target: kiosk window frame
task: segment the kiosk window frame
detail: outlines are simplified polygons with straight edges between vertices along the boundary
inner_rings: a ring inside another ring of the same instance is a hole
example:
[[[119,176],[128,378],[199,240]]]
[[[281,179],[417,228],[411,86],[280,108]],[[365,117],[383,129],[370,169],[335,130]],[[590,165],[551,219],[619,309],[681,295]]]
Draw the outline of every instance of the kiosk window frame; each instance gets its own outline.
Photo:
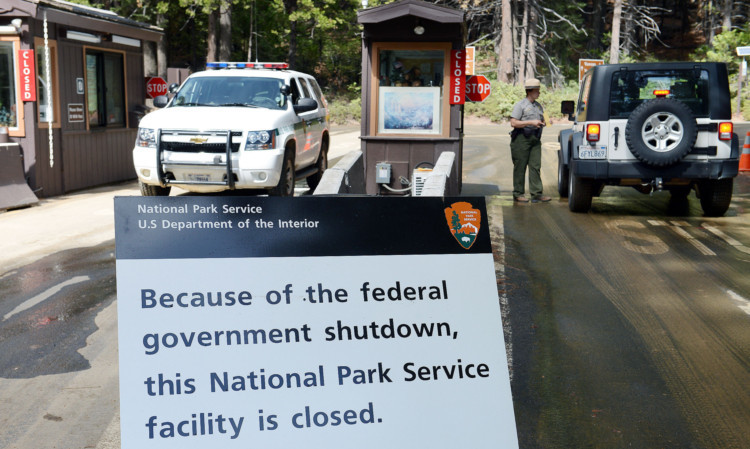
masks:
[[[432,138],[444,138],[450,136],[450,108],[449,99],[445,89],[449,84],[449,71],[451,44],[447,42],[376,42],[372,44],[370,92],[370,135],[379,136]],[[406,123],[401,130],[399,125],[393,126],[385,122],[385,115],[394,99],[399,100],[401,92],[405,101],[419,100],[426,114],[422,120],[414,126]],[[421,82],[416,85],[412,79],[415,67],[420,69]],[[396,69],[404,72],[402,76],[392,75]],[[399,59],[400,67],[393,63]],[[443,64],[435,65],[441,58]]]
[[[122,51],[84,46],[83,52],[86,120],[87,129],[128,128],[128,111],[126,54]]]
[[[6,53],[4,50],[5,59],[0,62],[4,65],[0,79],[2,93],[2,98],[11,104],[2,104],[6,114],[8,114],[14,119],[8,127],[8,135],[14,137],[25,137],[25,128],[24,103],[21,98],[18,86],[18,52],[20,49],[20,38],[16,36],[0,36],[0,42],[2,42],[3,48],[10,51]]]

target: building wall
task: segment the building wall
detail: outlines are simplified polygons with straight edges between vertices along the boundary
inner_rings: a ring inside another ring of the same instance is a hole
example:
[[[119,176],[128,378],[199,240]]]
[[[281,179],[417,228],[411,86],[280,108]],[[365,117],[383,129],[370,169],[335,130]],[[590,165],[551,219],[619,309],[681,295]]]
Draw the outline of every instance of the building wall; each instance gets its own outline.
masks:
[[[132,160],[132,150],[136,135],[139,115],[146,98],[142,49],[106,42],[91,44],[57,38],[59,93],[53,97],[59,104],[60,127],[53,129],[53,152],[54,166],[50,167],[49,137],[47,128],[38,126],[36,103],[32,107],[33,113],[27,113],[27,120],[34,121],[33,132],[22,139],[27,165],[29,184],[39,197],[48,197],[86,188],[135,178]],[[85,79],[85,48],[116,52],[123,55],[126,108],[125,117],[126,127],[89,128],[87,115],[79,122],[69,120],[68,106],[72,104],[81,104],[86,112],[86,94],[77,93],[77,79]],[[41,22],[36,22],[37,35],[41,35]],[[54,32],[50,35],[57,37],[60,33]],[[37,67],[38,74],[44,68]]]

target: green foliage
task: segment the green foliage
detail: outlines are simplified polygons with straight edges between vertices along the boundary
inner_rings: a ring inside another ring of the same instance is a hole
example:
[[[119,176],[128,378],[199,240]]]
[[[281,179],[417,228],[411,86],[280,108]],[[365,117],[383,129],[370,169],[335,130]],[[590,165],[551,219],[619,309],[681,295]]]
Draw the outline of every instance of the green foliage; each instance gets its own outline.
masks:
[[[730,72],[738,72],[740,59],[737,57],[736,48],[742,46],[750,46],[750,25],[746,25],[744,30],[740,30],[736,29],[716,35],[713,40],[712,45],[703,45],[696,50],[691,57],[696,60],[707,61],[726,62]]]
[[[508,120],[515,104],[526,96],[525,91],[522,86],[516,86],[509,84],[493,81],[491,95],[482,103],[465,103],[465,114],[488,118],[494,122],[504,122]],[[560,112],[560,105],[562,100],[576,100],[578,95],[578,82],[572,82],[562,88],[556,89],[548,89],[542,85],[539,101],[552,121],[564,118]]]
[[[361,97],[351,98],[344,96],[330,98],[328,102],[330,118],[330,121],[335,124],[344,124],[361,121]]]

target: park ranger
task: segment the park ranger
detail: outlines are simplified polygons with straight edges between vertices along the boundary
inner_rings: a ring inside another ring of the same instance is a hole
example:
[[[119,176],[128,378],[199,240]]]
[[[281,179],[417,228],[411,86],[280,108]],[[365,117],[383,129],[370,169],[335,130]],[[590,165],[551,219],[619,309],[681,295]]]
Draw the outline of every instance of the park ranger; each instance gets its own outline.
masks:
[[[529,202],[529,198],[525,194],[525,185],[526,171],[528,166],[529,192],[532,202],[549,202],[551,197],[543,195],[543,188],[540,174],[541,166],[541,141],[542,129],[546,125],[542,106],[536,101],[540,94],[540,80],[532,78],[525,81],[524,86],[526,93],[526,97],[514,105],[511,115],[510,122],[513,129],[511,133],[511,152],[513,164],[513,193],[514,201],[525,203]]]

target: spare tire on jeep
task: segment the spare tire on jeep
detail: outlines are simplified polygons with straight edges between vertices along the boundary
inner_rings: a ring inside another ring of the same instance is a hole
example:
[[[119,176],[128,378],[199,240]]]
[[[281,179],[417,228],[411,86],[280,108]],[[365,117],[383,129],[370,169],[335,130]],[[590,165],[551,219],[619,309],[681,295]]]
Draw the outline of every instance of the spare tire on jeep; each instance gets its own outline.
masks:
[[[626,142],[632,154],[643,162],[649,165],[660,167],[674,164],[686,156],[691,150],[695,142],[697,134],[697,124],[691,110],[683,103],[674,99],[658,98],[643,103],[633,110],[628,120],[625,131]]]

